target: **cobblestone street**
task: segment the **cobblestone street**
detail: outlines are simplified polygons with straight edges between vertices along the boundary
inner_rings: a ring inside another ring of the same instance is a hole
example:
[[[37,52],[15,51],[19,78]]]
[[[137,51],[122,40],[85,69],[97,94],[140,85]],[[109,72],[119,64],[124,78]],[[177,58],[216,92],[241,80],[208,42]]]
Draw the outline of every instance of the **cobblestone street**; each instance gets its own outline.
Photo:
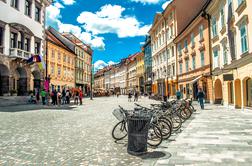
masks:
[[[163,142],[159,148],[155,149],[148,148],[150,152],[156,151],[166,154],[163,158],[136,157],[127,154],[127,148],[126,141],[115,143],[111,135],[112,128],[116,124],[117,120],[112,114],[113,109],[117,107],[119,104],[126,108],[133,108],[133,102],[129,104],[126,97],[120,96],[119,98],[113,97],[105,98],[96,98],[92,101],[85,99],[83,106],[74,106],[57,108],[58,107],[46,107],[34,106],[30,105],[26,106],[0,107],[0,165],[33,165],[37,164],[46,165],[188,165],[250,165],[252,153],[252,111],[247,111],[229,110],[225,108],[209,105],[206,106],[206,110],[197,112],[192,118],[183,125],[182,132],[172,136],[169,140]],[[147,105],[154,102],[148,99],[142,98],[139,103],[143,105]]]

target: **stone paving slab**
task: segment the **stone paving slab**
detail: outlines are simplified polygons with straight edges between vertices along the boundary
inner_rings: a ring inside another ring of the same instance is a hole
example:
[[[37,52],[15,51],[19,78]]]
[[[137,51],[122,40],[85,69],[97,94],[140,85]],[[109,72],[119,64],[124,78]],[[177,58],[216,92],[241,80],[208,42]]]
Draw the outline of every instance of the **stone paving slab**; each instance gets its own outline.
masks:
[[[166,165],[203,165],[201,166],[210,165],[242,165],[247,166],[251,165],[252,157],[252,145],[250,144],[252,137],[252,111],[245,111],[230,109],[220,106],[215,106],[210,105],[206,106],[207,110],[200,111],[200,113],[193,116],[195,117],[177,137],[174,141],[170,142],[168,141],[161,143],[168,148],[164,149],[159,148],[156,150],[162,150],[171,153],[171,157],[168,159],[158,159],[153,165],[157,166]]]
[[[84,98],[84,106],[79,106],[45,107],[29,105],[8,107],[0,107],[0,164],[5,166],[14,165],[92,165],[106,166],[109,165],[134,165],[152,165],[225,165],[251,165],[252,161],[252,111],[242,111],[230,109],[220,106],[206,105],[207,110],[196,112],[182,127],[180,131],[172,135],[170,139],[164,142],[156,149],[148,148],[149,153],[147,155],[138,157],[127,154],[127,140],[125,140],[115,143],[111,135],[112,128],[118,122],[112,114],[113,109],[121,105],[129,110],[134,107],[133,102],[127,103],[127,96],[120,96],[119,98],[113,97],[96,98],[92,101]],[[147,106],[151,103],[156,102],[145,98],[141,98],[139,104]]]

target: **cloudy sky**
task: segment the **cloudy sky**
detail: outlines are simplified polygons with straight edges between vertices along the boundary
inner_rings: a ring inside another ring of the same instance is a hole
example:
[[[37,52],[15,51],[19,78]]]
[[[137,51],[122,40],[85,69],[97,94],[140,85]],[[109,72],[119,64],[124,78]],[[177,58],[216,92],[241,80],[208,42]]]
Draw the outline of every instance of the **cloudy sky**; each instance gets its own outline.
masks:
[[[168,2],[165,0],[55,0],[53,4],[47,8],[47,27],[49,25],[62,32],[71,32],[74,34],[86,43],[91,45],[94,51],[94,58],[93,62],[95,65],[95,69],[100,68],[106,65],[121,61],[120,59],[136,52],[140,50],[141,43],[145,40],[145,36],[149,30],[156,12],[161,12]]]

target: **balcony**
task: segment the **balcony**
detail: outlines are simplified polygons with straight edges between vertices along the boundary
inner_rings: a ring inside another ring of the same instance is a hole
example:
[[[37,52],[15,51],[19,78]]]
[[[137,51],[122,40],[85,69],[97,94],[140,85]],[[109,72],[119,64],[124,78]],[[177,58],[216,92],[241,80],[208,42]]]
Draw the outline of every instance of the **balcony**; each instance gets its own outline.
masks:
[[[14,58],[17,58],[26,59],[26,60],[31,57],[31,53],[24,50],[23,50],[16,48],[11,48],[10,51],[10,56]]]

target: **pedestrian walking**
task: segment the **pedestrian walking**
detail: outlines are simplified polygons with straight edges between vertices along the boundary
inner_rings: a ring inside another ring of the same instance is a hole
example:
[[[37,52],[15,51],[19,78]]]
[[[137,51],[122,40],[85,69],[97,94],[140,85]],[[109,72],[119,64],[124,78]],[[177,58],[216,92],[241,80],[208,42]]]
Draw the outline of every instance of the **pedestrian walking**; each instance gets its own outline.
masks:
[[[204,100],[205,94],[202,89],[203,88],[199,88],[199,90],[197,96],[198,99],[202,110],[204,109]]]
[[[138,91],[135,91],[134,98],[134,102],[137,102],[138,100]]]
[[[61,101],[62,95],[60,91],[60,89],[57,93],[57,105],[60,106],[61,105]]]
[[[66,100],[66,104],[70,104],[70,91],[68,89],[66,92],[66,97],[65,95]]]
[[[45,105],[46,103],[46,93],[44,88],[41,92],[42,104]]]
[[[132,95],[130,91],[128,94],[128,102],[131,102]]]
[[[179,99],[180,101],[181,95],[181,94],[180,90],[177,89],[176,96],[178,101]]]
[[[62,104],[66,104],[66,93],[65,88],[63,88],[62,93]]]
[[[37,87],[35,91],[36,95],[35,94],[36,98],[36,102],[38,105],[40,98],[39,89]]]
[[[80,89],[79,96],[80,105],[82,105],[82,101],[83,95],[82,89],[81,91]]]
[[[120,93],[118,91],[117,94],[117,99],[119,97]]]
[[[77,91],[75,91],[74,98],[74,104],[78,105],[79,96],[79,92]]]

